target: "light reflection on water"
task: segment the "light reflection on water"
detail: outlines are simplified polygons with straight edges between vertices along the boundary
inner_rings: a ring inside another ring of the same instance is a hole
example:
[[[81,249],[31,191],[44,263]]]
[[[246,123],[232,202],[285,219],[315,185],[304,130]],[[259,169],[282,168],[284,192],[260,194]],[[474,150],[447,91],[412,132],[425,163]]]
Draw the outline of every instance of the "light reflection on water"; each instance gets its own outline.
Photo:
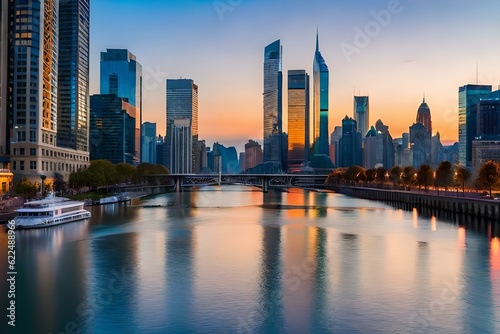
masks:
[[[338,194],[292,189],[288,192],[263,193],[258,189],[235,186],[204,188],[189,192],[165,194],[129,205],[119,204],[92,207],[92,220],[40,230],[17,231],[17,333],[59,333],[79,329],[83,333],[121,332],[126,333],[336,333],[366,332],[372,333],[435,332],[446,333],[499,332],[500,286],[500,241],[491,228],[484,234],[439,219],[392,208],[384,204],[346,197]],[[1,258],[0,269],[7,271],[6,259]],[[0,238],[3,249],[7,239],[4,232]],[[479,222],[472,224],[482,230],[485,225]]]

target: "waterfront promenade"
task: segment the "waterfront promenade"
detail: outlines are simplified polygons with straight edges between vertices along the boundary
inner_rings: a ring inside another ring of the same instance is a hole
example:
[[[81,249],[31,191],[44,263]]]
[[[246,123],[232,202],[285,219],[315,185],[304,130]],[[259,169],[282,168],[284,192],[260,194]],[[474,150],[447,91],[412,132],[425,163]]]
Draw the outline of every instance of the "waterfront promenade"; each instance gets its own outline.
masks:
[[[448,212],[471,217],[477,217],[489,219],[496,223],[500,222],[500,200],[480,198],[467,196],[468,193],[456,192],[425,192],[417,190],[410,191],[378,188],[338,185],[329,185],[327,188],[342,194],[359,198],[380,201],[402,205],[410,208],[425,209],[423,208],[439,211]]]

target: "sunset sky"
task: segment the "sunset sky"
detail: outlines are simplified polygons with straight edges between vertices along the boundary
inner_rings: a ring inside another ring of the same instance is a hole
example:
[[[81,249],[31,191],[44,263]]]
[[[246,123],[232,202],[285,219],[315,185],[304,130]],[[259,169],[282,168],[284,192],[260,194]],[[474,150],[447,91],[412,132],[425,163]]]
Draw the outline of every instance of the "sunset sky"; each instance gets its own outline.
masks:
[[[136,55],[143,68],[144,93],[143,104],[144,121],[157,122],[157,133],[165,135],[165,79],[170,78],[192,78],[199,87],[199,137],[211,145],[216,141],[243,150],[248,138],[262,142],[262,125],[263,55],[265,46],[277,39],[281,39],[283,50],[285,132],[287,111],[286,94],[286,72],[292,69],[305,69],[312,75],[316,28],[320,30],[320,49],[330,69],[330,97],[329,132],[347,115],[353,116],[353,94],[370,95],[370,125],[380,119],[388,126],[393,138],[400,137],[413,123],[424,93],[431,111],[434,133],[439,131],[444,142],[457,140],[458,86],[476,82],[476,64],[478,64],[478,83],[493,85],[495,90],[500,84],[500,2],[496,0],[265,0],[187,0],[181,1],[159,0],[98,0],[91,3],[91,94],[99,93],[99,54],[107,48],[126,48]]]

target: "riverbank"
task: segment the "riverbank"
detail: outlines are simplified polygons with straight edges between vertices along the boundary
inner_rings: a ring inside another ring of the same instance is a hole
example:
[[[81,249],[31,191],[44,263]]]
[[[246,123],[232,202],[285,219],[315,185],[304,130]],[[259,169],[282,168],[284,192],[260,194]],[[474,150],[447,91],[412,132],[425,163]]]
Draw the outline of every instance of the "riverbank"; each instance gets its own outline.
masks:
[[[493,222],[500,223],[500,200],[464,197],[460,197],[463,193],[437,193],[431,194],[418,191],[410,191],[352,186],[336,185],[331,185],[326,188],[348,196],[365,199],[380,201],[408,206],[408,209],[414,208],[421,209],[428,209],[445,212],[450,212],[459,215],[489,219]]]

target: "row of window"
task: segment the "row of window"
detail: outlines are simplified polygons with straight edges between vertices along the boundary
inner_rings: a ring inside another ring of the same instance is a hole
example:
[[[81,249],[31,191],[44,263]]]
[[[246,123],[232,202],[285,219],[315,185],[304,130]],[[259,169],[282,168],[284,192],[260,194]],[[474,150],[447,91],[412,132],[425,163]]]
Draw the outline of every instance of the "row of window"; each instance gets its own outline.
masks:
[[[67,153],[56,151],[45,149],[42,148],[42,156],[60,158],[68,159],[73,160],[89,162],[89,157],[75,154]],[[26,152],[25,148],[14,148],[13,151],[13,155],[24,155],[27,153]],[[31,156],[35,156],[37,155],[36,148],[30,148],[29,151],[29,155]]]
[[[78,164],[58,163],[54,162],[42,161],[41,171],[54,172],[74,172],[80,170],[86,169],[86,165]],[[14,160],[12,166],[14,171],[25,171],[25,161],[23,160],[18,161]],[[37,170],[37,161],[30,160],[29,163],[29,170]],[[19,165],[19,170],[18,168]]]

